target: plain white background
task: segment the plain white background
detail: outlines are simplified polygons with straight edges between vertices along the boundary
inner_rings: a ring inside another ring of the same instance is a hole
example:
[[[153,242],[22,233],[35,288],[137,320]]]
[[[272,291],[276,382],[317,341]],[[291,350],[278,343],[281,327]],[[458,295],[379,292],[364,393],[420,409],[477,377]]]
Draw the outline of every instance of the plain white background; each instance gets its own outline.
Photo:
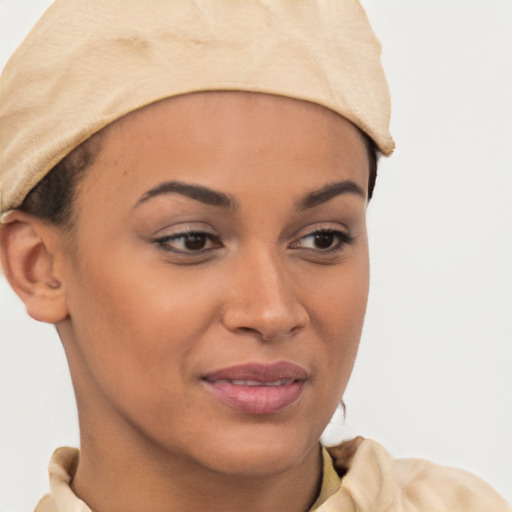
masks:
[[[393,157],[381,161],[375,197],[369,208],[372,267],[372,282],[368,313],[359,358],[345,397],[348,413],[345,427],[337,416],[327,431],[328,440],[359,434],[379,440],[396,456],[425,457],[440,463],[467,468],[488,480],[512,502],[512,25],[512,0],[366,0],[362,1],[383,46],[383,58],[393,97],[392,131],[398,147]],[[53,328],[30,320],[4,280],[0,277],[0,512],[30,511],[47,488],[46,464],[54,447],[78,444],[76,411],[64,356]],[[50,2],[46,0],[0,0],[0,67]]]

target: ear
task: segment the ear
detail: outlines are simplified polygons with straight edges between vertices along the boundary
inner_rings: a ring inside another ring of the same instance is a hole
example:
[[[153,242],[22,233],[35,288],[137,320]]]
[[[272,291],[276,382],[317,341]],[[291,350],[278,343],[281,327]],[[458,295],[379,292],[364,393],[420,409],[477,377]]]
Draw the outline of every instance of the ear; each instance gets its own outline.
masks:
[[[58,228],[45,224],[40,220],[23,212],[13,211],[8,215],[0,229],[0,249],[4,273],[11,286],[24,303],[27,311],[30,316],[39,321],[55,324],[65,319],[68,314],[62,277],[56,274],[55,260],[60,248]]]

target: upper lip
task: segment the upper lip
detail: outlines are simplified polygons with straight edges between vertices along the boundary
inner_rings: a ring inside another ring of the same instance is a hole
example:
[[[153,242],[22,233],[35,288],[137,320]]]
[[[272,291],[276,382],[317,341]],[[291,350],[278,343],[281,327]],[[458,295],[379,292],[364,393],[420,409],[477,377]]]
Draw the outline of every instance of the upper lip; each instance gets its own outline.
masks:
[[[291,380],[293,381],[306,380],[308,376],[308,372],[302,367],[292,363],[282,361],[273,363],[249,363],[228,367],[214,371],[203,376],[203,379],[211,382],[220,380],[237,381],[245,380],[250,381],[255,381],[264,383],[273,382],[280,380]]]

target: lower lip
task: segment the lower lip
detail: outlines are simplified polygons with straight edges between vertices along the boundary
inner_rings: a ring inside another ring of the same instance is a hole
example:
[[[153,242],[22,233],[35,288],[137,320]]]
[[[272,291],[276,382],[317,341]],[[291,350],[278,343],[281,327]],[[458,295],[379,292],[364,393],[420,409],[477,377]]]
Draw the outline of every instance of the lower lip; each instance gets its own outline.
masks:
[[[304,381],[295,381],[289,384],[281,386],[242,386],[224,382],[205,381],[208,388],[224,403],[233,408],[245,413],[260,415],[277,413],[285,409],[298,400],[303,391]]]

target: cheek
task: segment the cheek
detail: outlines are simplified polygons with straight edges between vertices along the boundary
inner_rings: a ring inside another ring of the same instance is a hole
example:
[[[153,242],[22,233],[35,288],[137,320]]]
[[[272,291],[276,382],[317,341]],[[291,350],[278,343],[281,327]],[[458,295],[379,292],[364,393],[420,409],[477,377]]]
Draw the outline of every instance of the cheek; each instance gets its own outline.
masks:
[[[324,276],[308,276],[309,281],[307,288],[310,292],[310,299],[312,312],[312,320],[331,332],[333,336],[337,334],[350,339],[357,338],[362,326],[366,309],[369,287],[369,268],[367,244],[363,244],[353,255],[340,265],[327,270]]]
[[[186,356],[211,320],[213,308],[211,298],[190,285],[186,272],[182,275],[161,273],[158,278],[151,272],[117,258],[114,265],[104,261],[89,261],[74,273],[77,277],[70,292],[69,307],[73,325],[74,341],[80,355],[79,363],[103,392],[126,406],[131,402],[149,410],[159,396],[159,390],[179,394],[177,386],[180,382]]]
[[[369,286],[369,271],[367,251],[363,249],[358,257],[352,259],[333,271],[329,278],[323,279],[316,288],[316,292],[311,296],[311,303],[315,305],[311,310],[311,321],[313,329],[318,332],[325,373],[330,376],[330,382],[331,390],[341,396],[350,376],[357,353],[366,311]],[[315,286],[309,286],[313,291]]]

